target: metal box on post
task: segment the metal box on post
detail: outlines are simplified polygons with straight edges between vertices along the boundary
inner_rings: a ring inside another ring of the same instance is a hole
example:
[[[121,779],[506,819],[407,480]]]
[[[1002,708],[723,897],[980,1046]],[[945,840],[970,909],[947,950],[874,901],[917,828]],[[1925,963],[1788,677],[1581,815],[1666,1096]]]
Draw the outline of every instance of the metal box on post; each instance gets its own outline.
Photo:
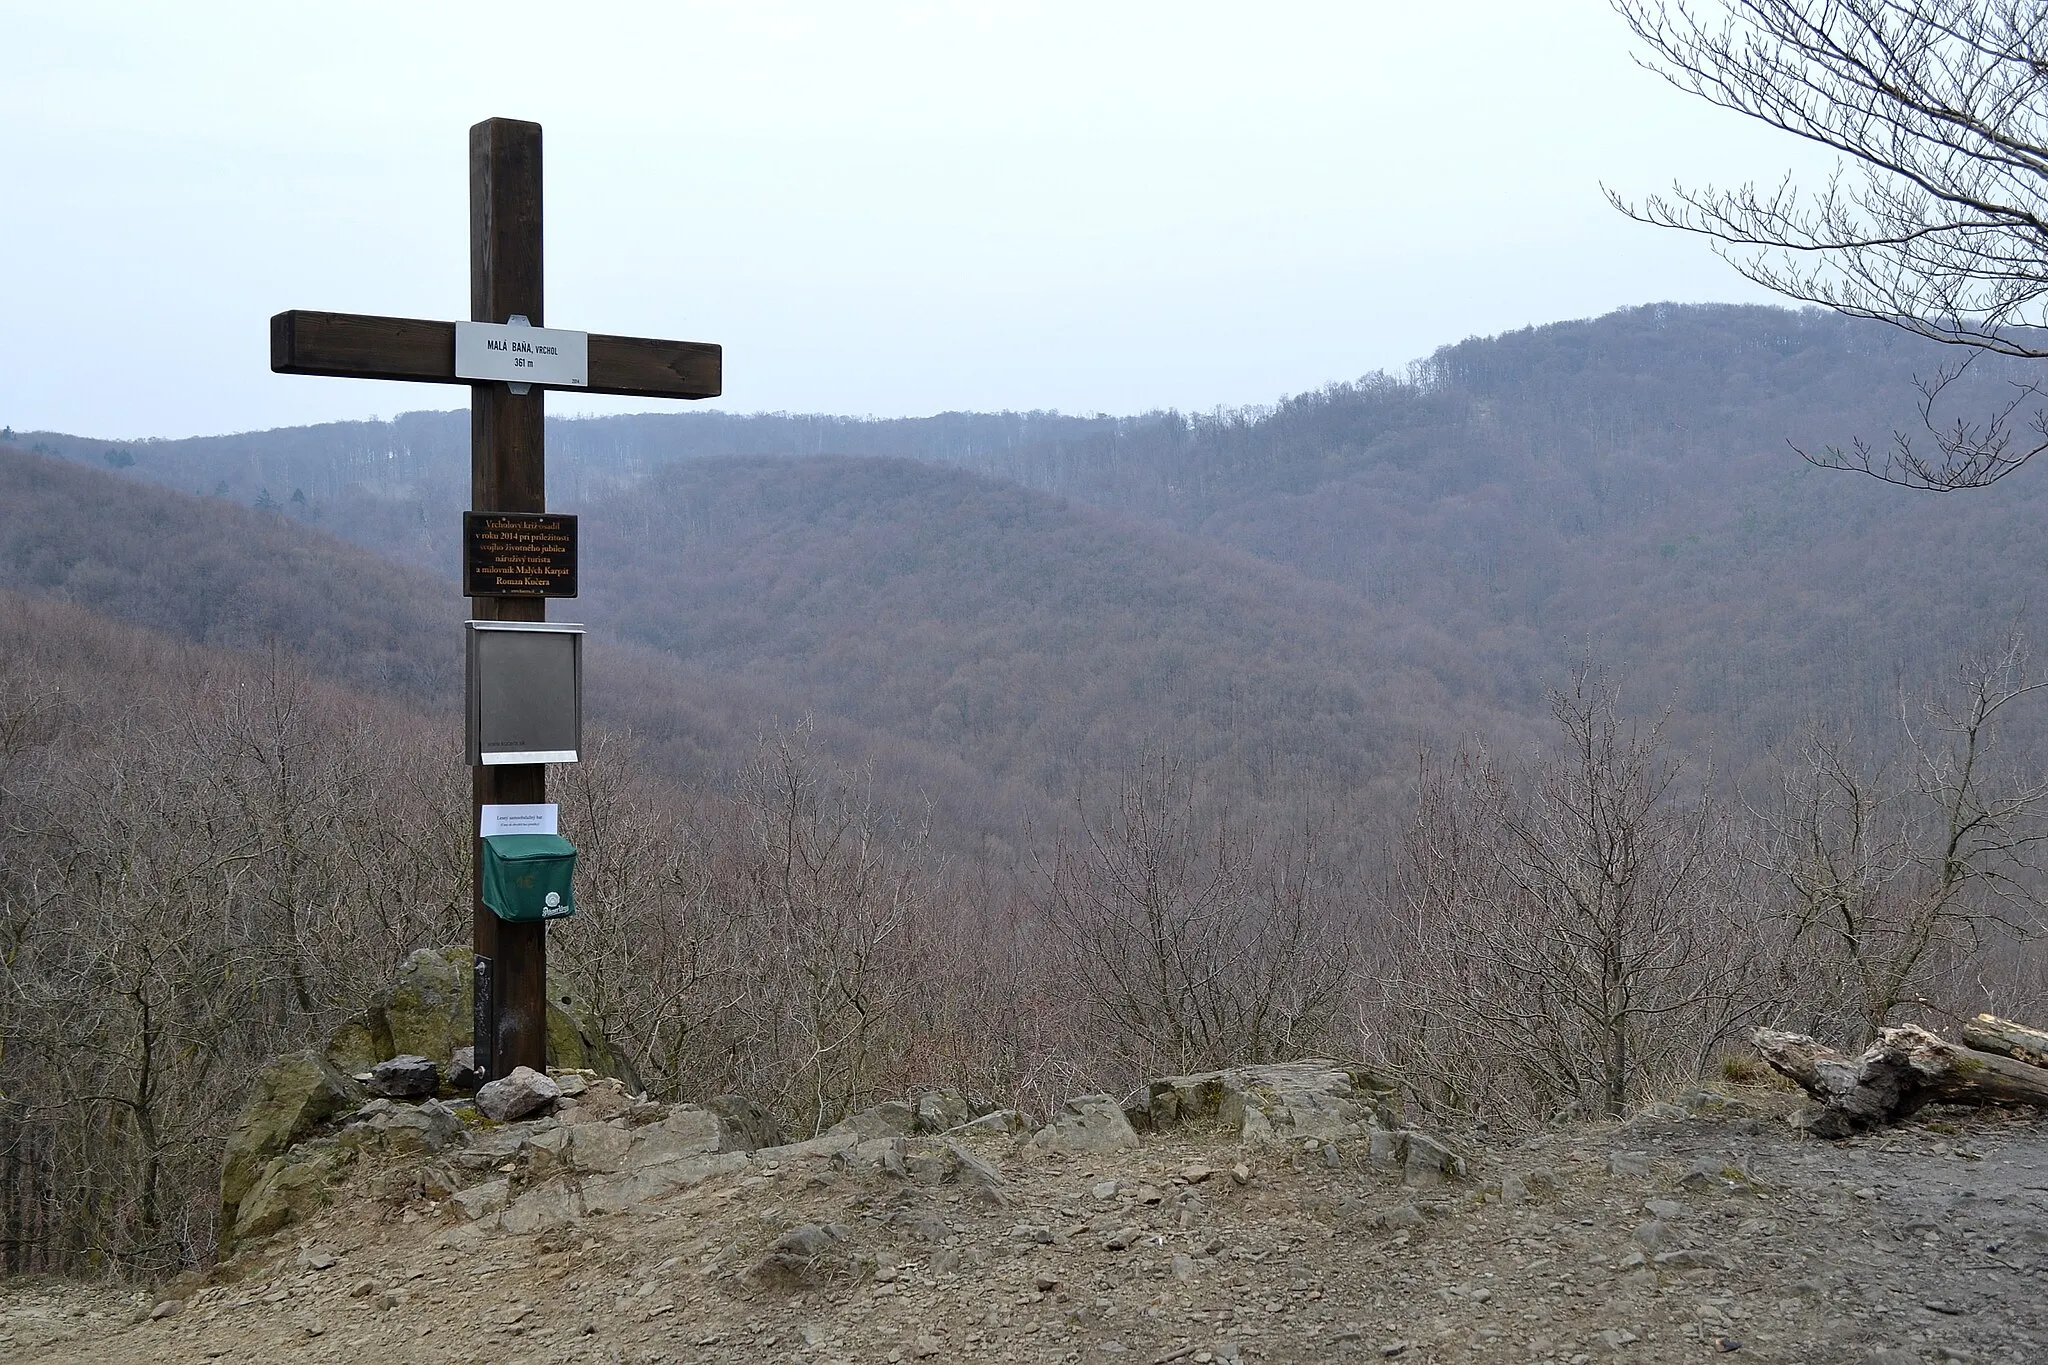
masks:
[[[582,626],[568,623],[470,620],[466,625],[466,738],[469,763],[485,765],[565,763],[579,761],[581,741]]]
[[[484,835],[482,865],[482,898],[489,909],[501,919],[518,922],[551,920],[573,916],[573,880],[577,851],[567,840],[552,834]]]

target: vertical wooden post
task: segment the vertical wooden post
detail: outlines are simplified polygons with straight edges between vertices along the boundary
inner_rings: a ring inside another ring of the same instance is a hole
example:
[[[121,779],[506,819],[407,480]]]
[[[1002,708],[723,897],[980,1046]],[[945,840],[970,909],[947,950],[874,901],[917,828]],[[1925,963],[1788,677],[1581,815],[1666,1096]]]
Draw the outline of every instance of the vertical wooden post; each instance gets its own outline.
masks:
[[[541,128],[537,123],[491,118],[470,129],[471,320],[501,324],[521,314],[535,327],[545,326],[543,306]],[[481,900],[481,839],[473,849],[473,938],[478,967],[476,1059],[488,1078],[498,1079],[519,1065],[541,1070],[547,1065],[545,924],[501,922]],[[540,512],[545,510],[543,390],[514,395],[503,382],[472,384],[472,509],[481,512]],[[474,805],[545,801],[545,768],[541,765],[504,765],[473,768]],[[545,620],[544,598],[477,597],[470,603],[474,620]],[[472,810],[471,834],[478,829],[479,811]]]

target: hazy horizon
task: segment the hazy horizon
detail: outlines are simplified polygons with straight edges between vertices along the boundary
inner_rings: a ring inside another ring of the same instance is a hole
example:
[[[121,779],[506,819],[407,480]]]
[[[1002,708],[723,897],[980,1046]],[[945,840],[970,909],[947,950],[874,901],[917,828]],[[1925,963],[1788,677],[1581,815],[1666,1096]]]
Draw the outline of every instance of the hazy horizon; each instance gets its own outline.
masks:
[[[910,415],[948,411],[1133,412],[1246,406],[1408,362],[1455,340],[1651,302],[1766,301],[1699,243],[1632,224],[1602,201],[1601,185],[1639,196],[1670,183],[1815,174],[1813,154],[1679,94],[1631,62],[1626,27],[1597,0],[1542,9],[1483,3],[1448,17],[1305,3],[1246,15],[1223,6],[1027,6],[992,14],[927,6],[634,7],[566,23],[538,5],[495,7],[496,20],[370,4],[338,17],[233,5],[164,13],[97,4],[0,13],[17,80],[0,154],[14,209],[4,277],[13,325],[0,343],[0,424],[128,439],[243,431],[460,405],[460,392],[269,374],[265,321],[290,306],[431,317],[467,315],[465,128],[492,114],[537,119],[547,131],[548,321],[561,327],[717,341],[727,348],[725,410]],[[646,400],[556,396],[558,414],[649,410]]]

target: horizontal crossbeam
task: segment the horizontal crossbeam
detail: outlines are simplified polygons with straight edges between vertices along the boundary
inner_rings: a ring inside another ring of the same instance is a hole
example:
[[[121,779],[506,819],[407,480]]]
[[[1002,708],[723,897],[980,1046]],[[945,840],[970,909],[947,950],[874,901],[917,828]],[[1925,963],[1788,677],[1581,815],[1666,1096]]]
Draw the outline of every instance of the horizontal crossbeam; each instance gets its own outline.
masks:
[[[455,325],[450,322],[296,310],[276,314],[271,321],[271,367],[274,372],[436,383],[473,383],[454,373]],[[588,385],[563,391],[681,399],[713,398],[722,393],[722,347],[714,344],[591,334],[588,338]]]

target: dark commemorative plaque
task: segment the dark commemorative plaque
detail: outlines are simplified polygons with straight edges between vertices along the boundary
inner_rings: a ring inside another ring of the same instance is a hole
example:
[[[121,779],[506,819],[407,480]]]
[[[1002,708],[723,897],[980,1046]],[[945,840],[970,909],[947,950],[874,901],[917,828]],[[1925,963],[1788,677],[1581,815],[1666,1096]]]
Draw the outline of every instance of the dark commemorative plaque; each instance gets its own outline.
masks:
[[[464,595],[563,598],[577,597],[577,519],[574,515],[464,512]]]

